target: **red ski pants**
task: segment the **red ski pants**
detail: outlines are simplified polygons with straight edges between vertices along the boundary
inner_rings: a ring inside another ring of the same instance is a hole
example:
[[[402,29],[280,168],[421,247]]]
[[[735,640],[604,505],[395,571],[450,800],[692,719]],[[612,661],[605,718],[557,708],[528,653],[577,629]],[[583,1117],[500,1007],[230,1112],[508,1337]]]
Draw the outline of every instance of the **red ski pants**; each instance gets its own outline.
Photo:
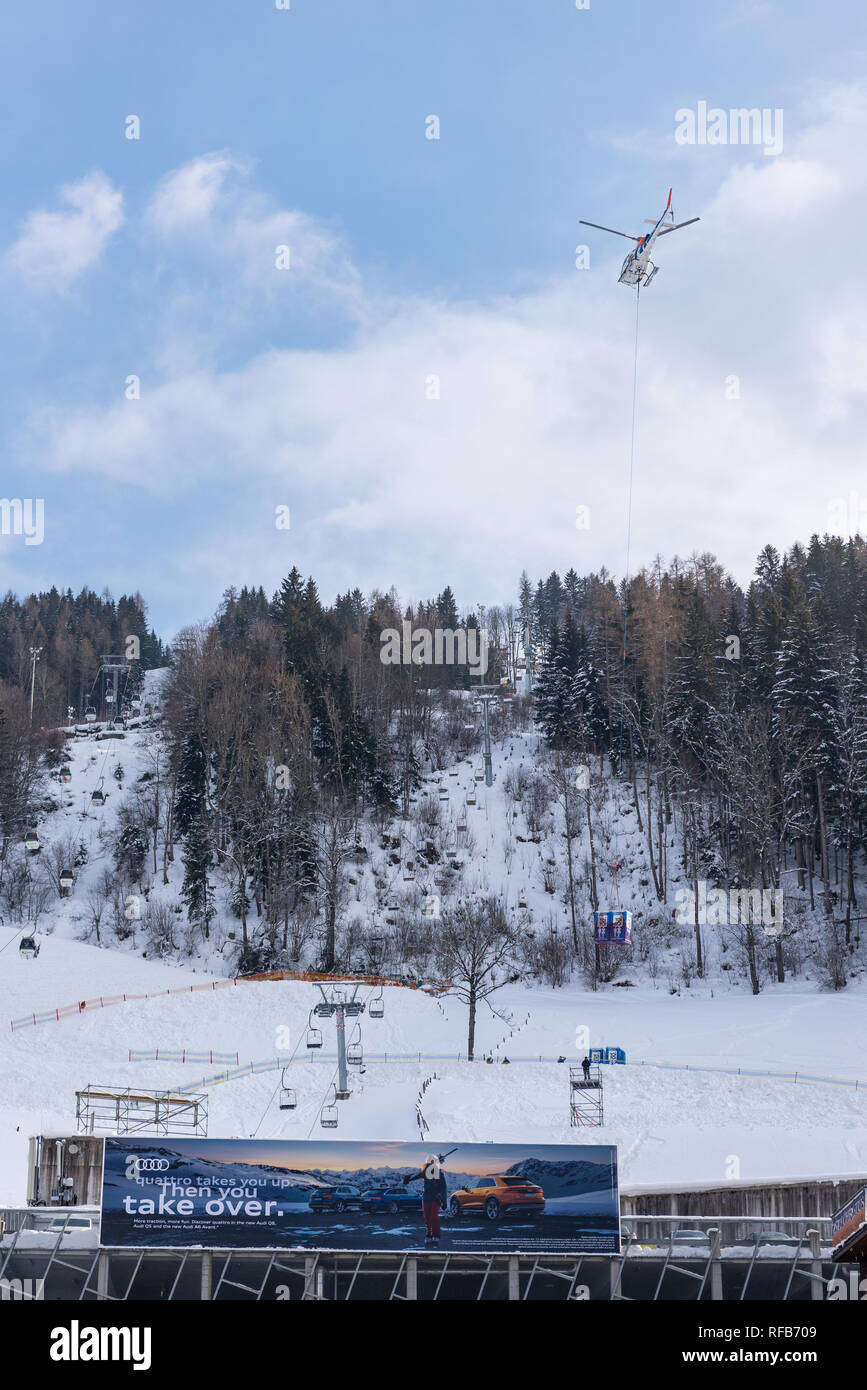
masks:
[[[439,1201],[425,1201],[423,1204],[423,1212],[426,1229],[426,1233],[431,1236],[439,1237],[441,1232],[440,1221],[440,1205]]]

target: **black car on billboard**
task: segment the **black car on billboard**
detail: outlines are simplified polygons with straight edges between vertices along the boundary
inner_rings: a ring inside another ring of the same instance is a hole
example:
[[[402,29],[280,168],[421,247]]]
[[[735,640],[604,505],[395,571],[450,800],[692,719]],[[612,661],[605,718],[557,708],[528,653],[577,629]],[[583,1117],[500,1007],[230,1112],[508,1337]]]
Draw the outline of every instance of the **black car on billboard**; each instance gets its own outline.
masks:
[[[396,1214],[402,1211],[412,1211],[417,1213],[421,1210],[418,1193],[408,1192],[405,1187],[400,1188],[379,1188],[367,1190],[362,1194],[361,1205],[362,1210],[371,1213],[383,1213]]]
[[[311,1211],[321,1213],[332,1212],[342,1212],[353,1209],[361,1210],[361,1193],[359,1188],[349,1185],[319,1188],[310,1196],[308,1205]]]

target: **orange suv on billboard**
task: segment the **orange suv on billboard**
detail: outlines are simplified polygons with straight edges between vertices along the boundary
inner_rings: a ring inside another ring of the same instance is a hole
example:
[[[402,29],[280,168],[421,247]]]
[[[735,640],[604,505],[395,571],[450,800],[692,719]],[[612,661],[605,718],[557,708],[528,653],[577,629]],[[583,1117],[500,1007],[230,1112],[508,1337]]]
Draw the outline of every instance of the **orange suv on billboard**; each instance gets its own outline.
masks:
[[[457,1189],[450,1198],[449,1211],[451,1216],[457,1218],[467,1214],[482,1214],[489,1220],[497,1220],[504,1216],[515,1214],[541,1215],[545,1209],[544,1191],[539,1186],[519,1177],[510,1175],[490,1175],[478,1179],[475,1186]]]

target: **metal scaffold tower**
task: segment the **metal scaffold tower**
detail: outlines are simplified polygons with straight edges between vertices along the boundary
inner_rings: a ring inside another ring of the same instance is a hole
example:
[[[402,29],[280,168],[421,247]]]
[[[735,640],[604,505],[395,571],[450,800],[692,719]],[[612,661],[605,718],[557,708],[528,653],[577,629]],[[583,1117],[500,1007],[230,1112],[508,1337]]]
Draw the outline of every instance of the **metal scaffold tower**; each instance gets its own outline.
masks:
[[[140,1089],[118,1088],[90,1084],[86,1090],[76,1092],[76,1120],[79,1133],[124,1135],[129,1134],[168,1136],[174,1135],[207,1136],[208,1107],[206,1094],[177,1094]]]
[[[585,1076],[583,1066],[570,1066],[570,1127],[598,1127],[603,1125],[604,1118],[603,1107],[603,1087],[600,1066],[589,1068],[589,1074]]]

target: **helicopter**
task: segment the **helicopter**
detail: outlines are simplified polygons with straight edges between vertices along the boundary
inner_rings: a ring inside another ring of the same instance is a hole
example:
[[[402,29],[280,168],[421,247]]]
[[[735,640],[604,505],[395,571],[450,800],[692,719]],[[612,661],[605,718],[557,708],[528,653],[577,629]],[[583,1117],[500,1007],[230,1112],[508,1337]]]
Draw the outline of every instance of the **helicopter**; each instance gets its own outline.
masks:
[[[594,228],[625,237],[636,242],[635,249],[629,252],[622,265],[619,282],[629,286],[641,284],[646,288],[651,282],[659,268],[650,258],[651,248],[658,237],[692,224],[701,219],[696,217],[680,223],[674,222],[674,214],[671,207],[672,197],[672,189],[670,189],[665,210],[656,222],[651,219],[645,219],[654,229],[643,237],[632,236],[601,225],[579,219],[580,223]]]

